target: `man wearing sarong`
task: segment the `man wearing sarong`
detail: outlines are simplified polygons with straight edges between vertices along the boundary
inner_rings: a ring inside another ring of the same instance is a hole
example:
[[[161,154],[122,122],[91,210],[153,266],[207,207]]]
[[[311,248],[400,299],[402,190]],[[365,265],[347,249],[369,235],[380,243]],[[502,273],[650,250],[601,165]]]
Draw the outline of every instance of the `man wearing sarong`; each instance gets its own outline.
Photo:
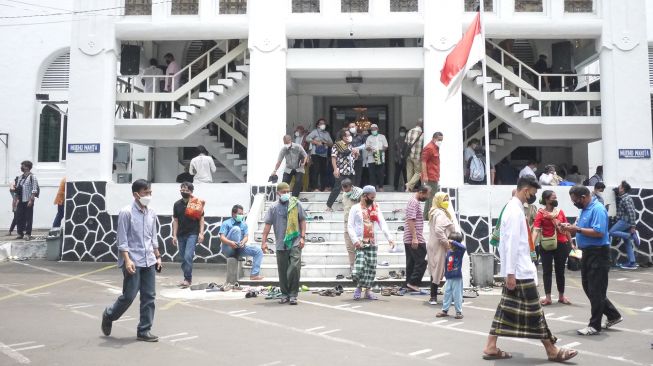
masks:
[[[365,288],[365,298],[371,300],[376,300],[377,298],[371,291],[376,276],[377,256],[377,248],[378,242],[375,235],[375,226],[383,232],[390,245],[391,250],[394,248],[394,241],[391,237],[386,223],[378,206],[375,202],[376,190],[374,186],[368,185],[363,188],[361,202],[352,207],[348,219],[348,233],[354,245],[355,251],[355,262],[353,274],[354,280],[357,284],[354,294],[354,300],[359,300],[362,295],[362,289]]]
[[[498,246],[501,264],[501,276],[505,277],[505,284],[500,302],[497,309],[483,354],[483,359],[490,360],[513,358],[511,354],[502,350],[497,347],[498,336],[538,339],[543,342],[549,361],[563,362],[577,356],[577,351],[555,347],[557,339],[549,329],[540,303],[537,288],[537,270],[531,259],[534,252],[534,246],[522,205],[537,194],[537,190],[541,188],[535,177],[525,176],[518,180],[516,192],[504,209],[500,223],[500,242]]]

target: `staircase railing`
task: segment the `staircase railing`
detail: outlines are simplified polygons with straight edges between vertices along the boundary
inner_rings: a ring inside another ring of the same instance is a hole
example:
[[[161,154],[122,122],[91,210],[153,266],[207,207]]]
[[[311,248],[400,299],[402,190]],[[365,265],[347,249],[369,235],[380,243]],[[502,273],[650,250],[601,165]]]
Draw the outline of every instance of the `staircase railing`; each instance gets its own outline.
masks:
[[[218,141],[222,141],[225,133],[231,138],[231,145],[233,150],[236,141],[247,148],[248,144],[248,140],[246,135],[248,131],[248,125],[240,119],[232,112],[227,112],[225,120],[218,118],[214,121],[218,127],[217,132]],[[245,135],[241,132],[244,131]]]
[[[490,70],[497,74],[501,81],[502,88],[510,91],[521,99],[533,99],[537,102],[534,106],[540,112],[540,116],[591,116],[600,115],[600,92],[591,91],[591,84],[601,77],[597,74],[545,73],[540,73],[493,42],[487,41],[493,48],[488,48],[487,66]]]
[[[239,45],[229,50],[229,41],[221,41],[174,75],[148,76],[142,76],[138,78],[129,78],[119,77],[117,81],[117,88],[118,92],[116,98],[117,103],[129,104],[129,110],[134,110],[133,105],[137,104],[141,105],[148,101],[152,103],[152,111],[156,111],[156,105],[160,103],[169,103],[170,111],[174,110],[175,103],[188,102],[202,91],[208,91],[213,80],[227,78],[227,73],[238,64],[245,65],[248,58],[247,41],[241,41]],[[154,86],[167,79],[171,92],[146,92],[142,89],[136,87],[136,80],[144,80],[151,77]],[[225,55],[216,60],[211,60],[211,52],[218,47],[223,47]],[[205,62],[207,66],[203,71],[193,77],[191,71],[193,66]],[[188,77],[188,81],[182,85],[179,81],[184,74]],[[150,118],[156,118],[155,113],[151,113]]]

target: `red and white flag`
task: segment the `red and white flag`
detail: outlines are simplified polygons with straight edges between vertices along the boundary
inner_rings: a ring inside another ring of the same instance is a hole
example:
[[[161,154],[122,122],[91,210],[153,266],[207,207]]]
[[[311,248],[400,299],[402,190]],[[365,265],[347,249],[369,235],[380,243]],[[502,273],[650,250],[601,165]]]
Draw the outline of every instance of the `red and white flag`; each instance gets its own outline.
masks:
[[[441,71],[441,82],[449,88],[448,99],[459,90],[463,79],[470,69],[485,56],[485,45],[481,30],[480,11],[476,16],[461,40],[455,47],[447,57],[443,68]]]

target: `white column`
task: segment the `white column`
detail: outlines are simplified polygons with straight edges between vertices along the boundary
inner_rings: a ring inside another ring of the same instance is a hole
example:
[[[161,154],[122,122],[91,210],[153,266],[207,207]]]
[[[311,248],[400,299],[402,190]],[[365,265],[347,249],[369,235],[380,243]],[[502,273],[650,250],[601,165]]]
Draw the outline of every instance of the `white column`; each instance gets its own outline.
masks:
[[[66,174],[68,181],[112,181],[113,148],[115,112],[115,89],[117,68],[118,46],[114,38],[113,16],[100,15],[81,17],[72,23],[72,32],[70,52],[71,61],[70,76],[70,94],[67,144],[100,144],[100,153],[67,153]],[[75,0],[75,11],[117,7],[122,3],[116,0]],[[116,9],[113,13],[118,14],[120,10]],[[105,10],[102,14],[110,14]]]
[[[282,138],[286,133],[286,66],[287,44],[285,29],[285,20],[288,10],[287,6],[280,6],[281,2],[265,0],[249,0],[248,4],[249,22],[249,41],[250,59],[248,151],[248,163],[247,182],[251,184],[260,185],[266,184],[270,173],[273,169],[279,152],[282,146]]]
[[[447,89],[440,81],[440,72],[449,53],[462,36],[461,28],[463,8],[458,1],[441,0],[425,1],[424,8],[424,122],[425,127],[424,136],[425,145],[430,142],[434,132],[439,131],[443,133],[444,139],[440,152],[441,156],[441,170],[440,185],[446,187],[456,187],[463,184],[462,98],[460,92],[446,101]]]
[[[622,180],[626,180],[634,187],[653,187],[653,164],[651,159],[619,159],[619,149],[652,149],[651,113],[648,62],[648,50],[645,0],[625,0],[621,1],[601,1],[605,18],[600,48],[601,80],[601,102],[604,179],[607,185],[616,185]]]

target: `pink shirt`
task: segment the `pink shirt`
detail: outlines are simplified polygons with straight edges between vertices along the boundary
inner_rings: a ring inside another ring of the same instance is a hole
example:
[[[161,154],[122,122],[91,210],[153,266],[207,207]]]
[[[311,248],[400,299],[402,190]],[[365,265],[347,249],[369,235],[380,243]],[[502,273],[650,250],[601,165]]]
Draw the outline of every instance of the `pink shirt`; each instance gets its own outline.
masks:
[[[166,78],[165,83],[165,91],[172,91],[177,90],[180,86],[181,78],[181,74],[179,74],[174,77],[174,90],[171,85],[172,81],[172,78]],[[166,69],[166,76],[171,76],[178,73],[180,70],[180,68],[176,61],[172,61],[168,65]]]
[[[408,225],[408,220],[415,220],[415,229],[418,243],[425,243],[423,235],[423,228],[424,224],[423,211],[419,201],[413,196],[409,201],[406,208],[405,212],[406,216],[405,215],[404,235],[403,239],[405,244],[411,244],[413,237]]]

